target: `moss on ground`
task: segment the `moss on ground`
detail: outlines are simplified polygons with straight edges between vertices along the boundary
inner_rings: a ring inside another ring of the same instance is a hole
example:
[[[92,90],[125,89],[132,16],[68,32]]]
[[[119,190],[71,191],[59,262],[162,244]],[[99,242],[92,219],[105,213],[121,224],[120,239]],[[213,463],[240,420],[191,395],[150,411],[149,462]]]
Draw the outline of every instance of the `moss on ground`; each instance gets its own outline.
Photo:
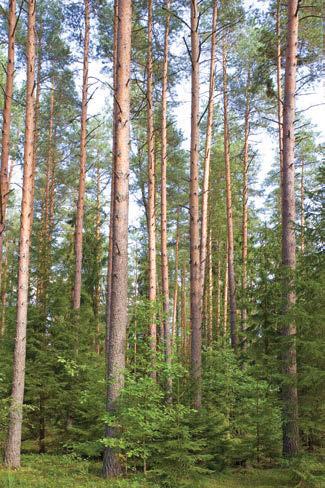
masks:
[[[0,488],[7,488],[132,488],[159,488],[157,484],[148,483],[143,477],[133,477],[111,481],[100,479],[100,463],[82,460],[69,455],[24,455],[22,459],[22,468],[16,471],[11,471],[0,467]],[[282,469],[248,469],[229,472],[216,476],[209,476],[196,481],[190,481],[183,485],[191,488],[281,488],[292,487],[296,484],[290,481],[289,471]]]

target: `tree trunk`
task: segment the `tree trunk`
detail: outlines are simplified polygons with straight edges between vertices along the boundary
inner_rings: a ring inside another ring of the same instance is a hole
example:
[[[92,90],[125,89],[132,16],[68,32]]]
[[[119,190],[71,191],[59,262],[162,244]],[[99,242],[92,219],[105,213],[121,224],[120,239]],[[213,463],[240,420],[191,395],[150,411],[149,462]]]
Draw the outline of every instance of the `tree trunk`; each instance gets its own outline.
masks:
[[[129,182],[130,107],[130,75],[131,53],[131,32],[132,26],[131,19],[132,5],[131,0],[118,0],[118,17],[113,20],[118,21],[116,80],[115,94],[117,107],[116,112],[116,121],[114,125],[115,135],[115,163],[113,218],[112,274],[109,333],[107,356],[108,372],[107,409],[110,413],[114,412],[116,401],[119,396],[124,384],[125,354],[126,333],[128,320],[128,216]],[[122,471],[121,463],[115,450],[111,448],[105,448],[102,474],[106,477],[119,475]],[[108,428],[107,437],[113,437],[117,434],[115,429]]]
[[[35,109],[34,103],[35,53],[35,0],[29,0],[28,5],[27,59],[26,105],[25,128],[24,161],[23,188],[22,196],[19,253],[18,268],[18,287],[16,332],[13,369],[12,392],[9,421],[8,437],[5,452],[5,464],[12,469],[20,466],[20,460],[22,425],[25,373],[26,344],[29,276],[30,248],[31,227],[33,208],[32,192],[34,175],[33,168],[34,115]]]
[[[218,257],[217,268],[217,280],[216,301],[216,335],[218,338],[221,334],[220,332],[221,312],[221,268],[220,257]]]
[[[233,216],[232,201],[232,193],[231,172],[230,159],[228,113],[228,92],[227,69],[227,58],[225,41],[223,41],[223,48],[222,53],[223,63],[223,91],[224,113],[224,151],[226,180],[226,196],[227,218],[228,255],[228,269],[229,291],[230,313],[230,326],[231,344],[234,350],[237,351],[238,341],[236,326],[236,286],[235,279],[234,256]]]
[[[177,315],[178,293],[178,280],[179,258],[179,207],[177,210],[176,239],[175,250],[175,271],[174,269],[175,275],[174,291],[173,300],[173,308],[172,329],[172,343],[173,347],[176,341],[176,329]]]
[[[187,359],[187,321],[186,298],[186,264],[184,260],[183,264],[181,276],[181,354],[185,361]]]
[[[208,217],[208,208],[210,173],[211,146],[213,127],[214,105],[215,79],[216,52],[216,36],[217,14],[218,11],[217,0],[215,0],[213,6],[213,11],[211,31],[212,32],[211,39],[210,62],[209,92],[208,109],[205,146],[204,163],[204,169],[202,195],[201,224],[200,260],[201,271],[201,289],[203,295],[205,277],[207,250]]]
[[[242,286],[243,304],[241,310],[241,327],[242,337],[241,341],[243,349],[245,350],[247,345],[246,342],[246,337],[245,333],[247,325],[247,309],[246,305],[247,299],[246,295],[247,289],[247,265],[248,243],[248,171],[249,163],[248,159],[249,153],[249,143],[250,121],[250,95],[249,91],[250,87],[250,74],[249,72],[247,77],[246,96],[245,120],[244,139],[243,164],[243,190],[242,199],[243,203],[242,224]]]
[[[229,263],[228,256],[228,244],[226,244],[226,256],[225,265],[224,286],[224,290],[223,311],[223,335],[224,341],[226,340],[227,330],[228,310],[228,286],[229,288],[228,279],[229,274],[228,269],[228,261]]]
[[[148,0],[148,39],[147,62],[147,140],[148,162],[148,244],[149,266],[149,300],[154,308],[157,296],[156,269],[156,223],[155,200],[155,179],[156,179],[154,139],[153,98],[152,92],[153,88],[152,44],[152,0]],[[151,310],[150,337],[150,345],[152,356],[152,377],[156,379],[155,363],[155,359],[157,344],[156,315],[154,310]]]
[[[305,248],[305,229],[304,231],[305,225],[305,220],[304,203],[305,199],[304,178],[304,161],[302,158],[301,165],[301,176],[300,189],[301,209],[300,223],[301,227],[301,253],[304,254]]]
[[[290,313],[296,302],[294,275],[296,264],[295,213],[295,177],[294,160],[295,138],[294,126],[295,116],[295,102],[298,32],[298,14],[299,4],[298,0],[288,0],[288,6],[287,13],[288,17],[284,101],[283,126],[283,173],[282,196],[282,261],[284,272],[284,298],[285,304],[284,311],[285,315],[281,334],[285,338],[283,356],[283,371],[285,378],[282,387],[282,396],[284,412],[283,435],[283,451],[285,456],[292,456],[298,454],[299,448],[298,410],[296,347],[295,341],[296,335],[296,325],[292,318]]]
[[[199,220],[199,173],[198,169],[199,163],[199,95],[200,82],[199,73],[200,45],[198,28],[199,26],[199,14],[197,0],[191,0],[191,62],[192,68],[191,91],[191,143],[190,156],[191,160],[190,175],[190,288],[191,322],[191,371],[193,387],[193,406],[198,409],[201,407],[201,345],[202,339],[201,335],[202,317],[200,261],[200,243]]]
[[[112,165],[111,178],[110,201],[110,210],[109,233],[108,254],[107,277],[106,302],[106,326],[105,349],[107,355],[108,349],[109,330],[110,318],[111,287],[112,285],[112,266],[113,244],[113,225],[114,191],[115,159],[116,161],[116,144],[115,146],[116,136],[117,112],[118,107],[116,101],[115,93],[114,91],[113,110],[113,126],[112,149]],[[113,47],[113,85],[115,91],[117,84],[116,80],[117,66],[117,47],[118,25],[118,0],[114,0],[114,24]]]
[[[283,111],[282,88],[282,74],[281,76],[282,69],[281,65],[282,65],[281,39],[281,0],[277,0],[276,11],[276,27],[277,49],[277,105],[278,127],[279,149],[280,173],[280,180],[282,185],[283,174],[282,176],[283,170]]]
[[[87,115],[88,93],[88,70],[89,52],[90,30],[90,5],[89,0],[84,0],[84,20],[85,24],[84,37],[83,70],[82,99],[81,124],[80,147],[80,166],[79,183],[77,209],[75,233],[75,271],[73,297],[73,307],[76,311],[80,309],[81,290],[82,278],[83,235],[84,206],[86,171],[86,161],[87,155],[86,151],[87,137]]]
[[[170,10],[170,0],[165,0],[166,13],[166,22],[164,40],[164,51],[162,89],[162,109],[161,132],[161,259],[162,281],[163,307],[163,321],[166,365],[170,366],[171,362],[171,342],[169,307],[169,273],[167,243],[167,96],[168,74],[168,61],[169,41],[170,19],[169,8]],[[172,381],[168,376],[167,385],[167,395],[171,397]]]
[[[208,345],[211,345],[213,338],[213,281],[212,258],[212,246],[211,229],[208,241],[208,270],[208,300],[207,321],[208,343]]]
[[[95,350],[98,355],[100,354],[100,319],[99,315],[100,301],[100,283],[101,249],[101,201],[100,196],[101,190],[100,173],[100,169],[99,164],[97,164],[96,173],[96,225],[95,229],[96,249],[96,270],[94,291],[93,300],[93,304],[94,316],[96,325],[95,338]]]
[[[2,279],[2,262],[3,240],[3,235],[5,227],[6,213],[9,190],[9,173],[8,169],[10,148],[10,136],[11,114],[11,106],[13,95],[13,89],[15,65],[15,41],[16,19],[16,0],[9,0],[8,27],[8,49],[6,73],[6,84],[4,96],[3,121],[2,128],[1,156],[0,189],[0,284]]]

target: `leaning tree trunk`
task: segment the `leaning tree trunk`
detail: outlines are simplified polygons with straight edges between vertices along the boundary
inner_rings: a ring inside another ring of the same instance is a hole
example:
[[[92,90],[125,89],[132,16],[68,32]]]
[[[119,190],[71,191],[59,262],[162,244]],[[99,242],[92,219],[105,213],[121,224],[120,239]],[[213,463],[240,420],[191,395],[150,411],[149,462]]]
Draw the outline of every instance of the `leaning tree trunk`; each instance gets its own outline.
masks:
[[[250,95],[249,90],[250,86],[250,74],[249,72],[247,77],[246,98],[245,119],[244,140],[243,163],[243,182],[242,205],[243,205],[242,220],[242,286],[243,304],[241,308],[241,325],[242,339],[241,341],[243,349],[246,349],[247,343],[246,333],[247,321],[247,299],[246,295],[247,291],[247,266],[248,244],[248,190],[249,146],[250,118]]]
[[[210,173],[211,147],[213,127],[214,103],[215,81],[216,49],[216,36],[217,14],[217,0],[214,1],[213,11],[211,31],[212,32],[211,39],[210,62],[209,92],[208,109],[205,146],[204,163],[204,169],[202,195],[201,224],[200,260],[201,272],[201,290],[203,295],[205,276],[206,272],[207,246],[208,222],[208,209]]]
[[[192,68],[191,87],[192,92],[191,97],[191,143],[190,156],[191,160],[190,171],[190,298],[191,320],[191,371],[193,387],[193,404],[195,408],[201,408],[201,346],[202,338],[201,334],[202,318],[200,260],[200,240],[199,217],[199,111],[199,91],[200,83],[199,74],[200,44],[198,28],[199,26],[199,12],[196,0],[191,0],[191,64]]]
[[[107,356],[108,372],[107,409],[109,413],[114,412],[116,403],[124,384],[126,334],[128,319],[128,211],[129,189],[129,155],[130,133],[130,75],[131,53],[131,19],[132,5],[131,0],[118,0],[118,17],[113,20],[118,22],[116,81],[115,94],[117,107],[116,112],[116,120],[114,125],[115,135],[115,163],[113,215],[112,275],[111,288],[110,319]],[[103,475],[106,477],[119,475],[122,471],[121,461],[115,449],[106,447],[103,462]],[[107,437],[113,437],[118,433],[112,428],[108,428]]]
[[[8,467],[15,468],[20,466],[22,423],[25,375],[26,344],[29,277],[30,249],[31,228],[33,209],[32,193],[34,176],[33,167],[34,112],[35,108],[34,104],[35,52],[35,0],[29,0],[28,5],[27,57],[26,107],[25,124],[24,165],[22,200],[21,209],[20,238],[19,248],[18,273],[17,313],[12,385],[12,393],[9,420],[8,438],[5,450],[5,463]]]
[[[87,137],[87,115],[88,93],[88,72],[89,52],[90,30],[90,4],[89,0],[84,0],[84,19],[85,23],[84,40],[83,67],[82,101],[81,122],[80,147],[80,164],[79,183],[76,220],[75,235],[75,270],[73,296],[73,307],[76,311],[80,309],[82,273],[83,239],[84,202],[85,194],[86,166],[86,159],[87,155],[86,151]]]
[[[228,251],[228,269],[229,291],[230,315],[230,328],[231,344],[234,350],[237,350],[238,340],[236,326],[236,289],[235,278],[234,255],[233,215],[232,202],[232,192],[231,171],[230,160],[228,110],[228,92],[227,69],[226,46],[224,40],[223,45],[222,59],[223,69],[223,91],[224,113],[224,151],[226,180],[226,196],[227,218],[227,229]]]
[[[8,27],[8,49],[6,73],[6,83],[4,97],[3,119],[2,128],[1,155],[0,188],[0,282],[1,284],[2,265],[3,235],[5,226],[6,214],[9,190],[9,170],[8,166],[9,162],[10,144],[11,107],[13,95],[13,88],[15,65],[15,41],[16,19],[16,0],[9,0]]]
[[[156,223],[155,200],[155,180],[156,180],[154,136],[153,89],[152,43],[152,0],[148,0],[148,40],[147,63],[147,140],[148,162],[148,244],[149,266],[149,300],[153,308],[150,312],[151,313],[150,334],[150,345],[152,357],[152,377],[156,379],[155,362],[157,344],[156,315],[154,309],[157,296],[156,269]]]
[[[298,32],[298,18],[299,0],[288,0],[287,14],[288,16],[284,100],[283,127],[283,171],[282,194],[282,260],[284,275],[284,322],[281,333],[284,338],[283,351],[283,372],[285,377],[282,386],[282,397],[284,413],[283,428],[283,451],[286,456],[292,456],[298,454],[299,448],[298,410],[296,346],[295,342],[296,334],[296,325],[291,315],[296,299],[294,276],[296,265],[295,213],[295,171],[294,164],[295,132],[294,128],[295,116],[295,102]]]
[[[162,91],[162,108],[161,131],[161,260],[162,282],[163,306],[163,320],[165,356],[167,366],[171,365],[171,339],[169,309],[169,274],[167,244],[167,96],[168,74],[168,61],[169,41],[170,19],[169,8],[170,10],[170,0],[166,0],[166,22],[164,40],[164,53],[163,68]],[[171,398],[172,382],[171,377],[168,375],[167,384],[167,394],[169,399]]]

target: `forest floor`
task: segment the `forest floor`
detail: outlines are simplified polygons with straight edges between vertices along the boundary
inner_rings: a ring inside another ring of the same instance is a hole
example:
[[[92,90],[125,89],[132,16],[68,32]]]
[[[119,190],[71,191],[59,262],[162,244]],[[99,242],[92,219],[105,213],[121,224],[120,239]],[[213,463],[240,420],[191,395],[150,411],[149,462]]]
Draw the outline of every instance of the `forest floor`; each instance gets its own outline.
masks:
[[[108,481],[100,478],[100,464],[98,463],[80,460],[67,455],[58,456],[54,455],[24,455],[22,459],[22,468],[17,471],[9,471],[0,466],[0,488],[127,488],[158,488],[157,484],[151,484],[142,478],[133,477],[114,481]],[[281,488],[292,487],[297,484],[290,481],[289,473],[283,469],[250,469],[231,472],[217,476],[209,476],[196,481],[189,481],[187,487],[192,488]]]

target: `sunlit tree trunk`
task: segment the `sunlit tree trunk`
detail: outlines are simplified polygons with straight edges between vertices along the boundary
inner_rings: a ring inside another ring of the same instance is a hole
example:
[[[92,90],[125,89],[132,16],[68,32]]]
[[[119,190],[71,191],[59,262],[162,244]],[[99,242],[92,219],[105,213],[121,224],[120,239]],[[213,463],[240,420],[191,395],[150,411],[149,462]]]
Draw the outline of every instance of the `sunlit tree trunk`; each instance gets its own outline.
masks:
[[[117,50],[116,81],[115,94],[117,107],[116,112],[116,122],[114,126],[115,134],[115,163],[113,217],[112,274],[109,333],[107,354],[108,374],[107,405],[108,412],[113,413],[116,403],[124,384],[126,334],[128,319],[128,211],[129,189],[129,156],[130,134],[130,81],[132,13],[132,5],[131,0],[118,0],[118,17],[113,20],[118,21],[117,42]],[[111,448],[105,448],[102,474],[106,477],[119,475],[122,471],[121,462],[115,449]],[[115,428],[107,427],[107,437],[113,437],[117,434]]]
[[[80,164],[79,183],[76,220],[75,235],[75,270],[73,296],[73,308],[76,310],[80,309],[82,273],[83,238],[84,204],[86,176],[86,162],[87,154],[86,150],[87,138],[87,116],[88,94],[88,75],[89,53],[90,29],[90,4],[89,0],[84,0],[84,20],[85,24],[84,37],[83,66],[82,100],[81,119],[80,148]]]
[[[190,157],[191,161],[190,168],[190,298],[191,320],[191,371],[193,387],[193,404],[195,408],[201,408],[201,345],[202,339],[201,335],[202,319],[200,260],[200,240],[199,217],[199,115],[200,103],[199,105],[200,91],[199,64],[200,58],[200,44],[198,28],[199,26],[199,12],[196,0],[191,0],[191,64],[192,68],[191,87],[191,142]]]
[[[242,221],[242,286],[243,304],[241,310],[241,327],[242,337],[241,342],[244,350],[246,347],[246,337],[245,333],[247,325],[247,307],[246,305],[247,299],[246,295],[247,291],[247,266],[248,244],[248,180],[249,158],[249,144],[250,122],[250,74],[249,72],[247,77],[246,96],[245,120],[244,139],[243,164],[243,187],[242,200],[243,204]]]
[[[236,285],[235,278],[234,255],[233,215],[232,200],[232,190],[231,173],[229,132],[228,113],[228,88],[227,65],[227,58],[225,41],[223,41],[222,59],[223,69],[223,91],[224,113],[224,151],[226,180],[226,196],[227,218],[228,255],[228,269],[229,291],[230,315],[230,328],[231,344],[234,350],[236,350],[238,345],[238,341],[236,325]]]
[[[148,39],[147,62],[147,140],[148,162],[148,245],[149,267],[149,300],[154,308],[157,297],[156,256],[156,218],[155,203],[156,179],[154,135],[153,88],[152,44],[152,0],[148,0]],[[154,367],[157,344],[156,315],[154,310],[151,311],[150,336],[150,346],[152,355],[153,367],[152,377],[156,378],[155,365]]]
[[[169,306],[169,271],[167,245],[167,97],[168,75],[168,61],[169,41],[170,19],[169,8],[170,10],[170,0],[166,0],[165,4],[166,10],[166,20],[164,40],[164,55],[162,81],[162,109],[161,132],[161,258],[162,280],[163,308],[163,322],[164,332],[165,354],[167,366],[171,364],[171,344],[172,344],[170,327]],[[170,397],[172,386],[172,382],[169,376],[167,383],[167,393]]]
[[[34,115],[35,109],[34,103],[35,55],[35,0],[28,0],[27,57],[26,107],[25,120],[24,168],[23,179],[19,249],[18,272],[17,313],[13,371],[11,405],[10,406],[8,436],[5,451],[5,463],[8,467],[15,468],[20,466],[22,423],[25,375],[26,344],[29,276],[30,250],[31,227],[33,210],[32,192],[34,175],[33,168]]]
[[[115,145],[116,136],[117,110],[118,109],[115,96],[114,95],[113,106],[113,124],[112,147],[112,163],[111,178],[110,201],[110,209],[109,232],[108,254],[107,275],[106,302],[106,325],[105,348],[106,354],[108,350],[109,327],[110,321],[111,284],[112,286],[112,266],[113,244],[113,213],[114,191],[114,183],[116,146]],[[113,85],[115,91],[117,84],[116,80],[117,66],[117,47],[118,25],[118,0],[114,0],[114,23],[113,32],[114,32],[113,39]]]
[[[216,49],[216,42],[217,8],[217,0],[214,0],[213,9],[211,32],[210,67],[208,109],[204,159],[204,169],[202,193],[201,224],[200,260],[201,271],[201,289],[203,294],[204,286],[206,265],[207,251],[208,217],[208,209],[210,172],[211,146],[213,127],[214,103],[215,81]]]
[[[299,0],[288,0],[287,13],[288,18],[284,98],[283,129],[283,171],[282,194],[282,261],[284,272],[284,292],[285,310],[284,323],[282,329],[282,335],[285,339],[283,346],[283,372],[285,376],[282,386],[282,396],[284,412],[283,427],[283,451],[286,456],[292,456],[298,454],[299,448],[298,407],[297,378],[296,343],[296,324],[290,315],[296,302],[296,297],[294,277],[296,262],[295,213],[295,170],[294,165],[295,131],[294,125],[295,119],[295,102],[298,34],[298,20]]]
[[[3,236],[5,225],[6,213],[9,191],[9,167],[10,141],[11,111],[11,107],[13,95],[13,91],[15,64],[15,41],[16,19],[16,0],[9,0],[8,23],[8,50],[6,72],[6,83],[4,97],[3,117],[2,128],[1,155],[0,188],[0,284],[2,279],[2,262]]]

